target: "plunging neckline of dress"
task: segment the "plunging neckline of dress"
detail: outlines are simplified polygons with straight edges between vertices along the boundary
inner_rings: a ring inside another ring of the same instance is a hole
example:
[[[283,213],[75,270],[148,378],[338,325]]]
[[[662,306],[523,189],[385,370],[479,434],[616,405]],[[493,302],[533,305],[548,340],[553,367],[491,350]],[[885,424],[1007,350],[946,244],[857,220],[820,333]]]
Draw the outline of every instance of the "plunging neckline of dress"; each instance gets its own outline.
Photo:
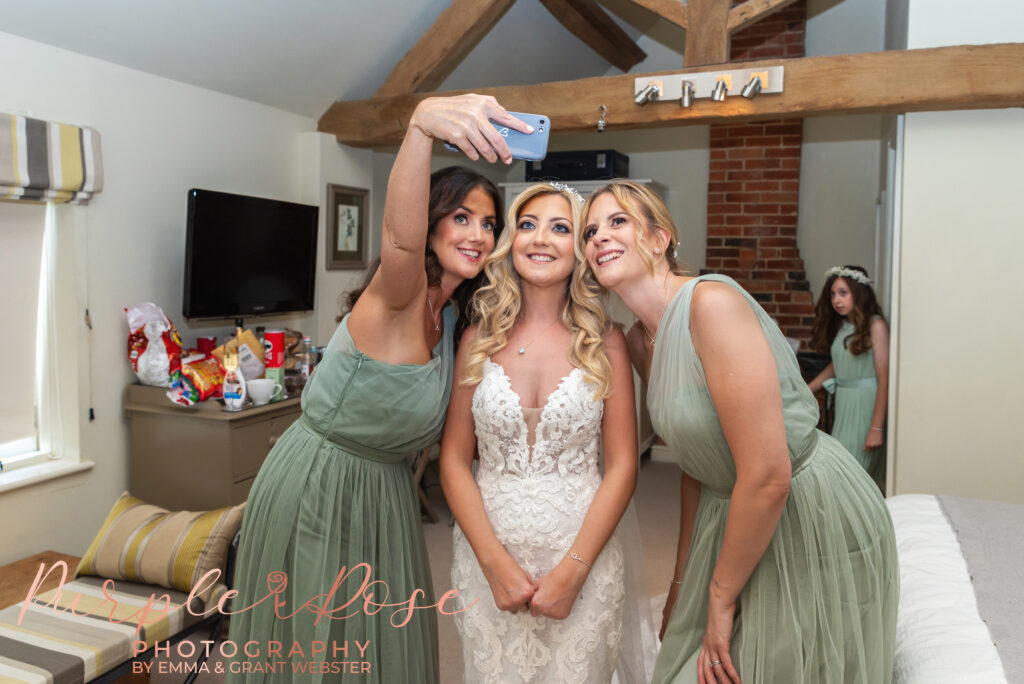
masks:
[[[539,444],[543,441],[541,435],[541,429],[548,417],[548,410],[552,403],[552,398],[560,393],[577,372],[583,372],[579,367],[575,367],[566,375],[561,378],[558,384],[548,395],[543,406],[530,408],[541,410],[540,416],[534,429],[534,441],[531,446],[528,440],[529,428],[526,419],[521,397],[513,388],[511,379],[502,365],[488,357],[485,362],[497,367],[498,371],[506,389],[515,398],[516,416],[522,431],[521,439],[527,449],[529,456],[528,462],[532,463],[534,454]]]

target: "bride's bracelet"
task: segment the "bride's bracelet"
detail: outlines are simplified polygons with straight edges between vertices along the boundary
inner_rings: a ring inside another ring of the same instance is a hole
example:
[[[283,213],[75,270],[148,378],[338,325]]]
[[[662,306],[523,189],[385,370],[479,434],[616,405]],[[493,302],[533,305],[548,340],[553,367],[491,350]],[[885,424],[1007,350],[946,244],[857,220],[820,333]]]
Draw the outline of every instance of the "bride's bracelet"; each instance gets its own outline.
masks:
[[[591,564],[582,559],[575,551],[569,553],[570,558],[583,564],[588,568],[592,569]]]

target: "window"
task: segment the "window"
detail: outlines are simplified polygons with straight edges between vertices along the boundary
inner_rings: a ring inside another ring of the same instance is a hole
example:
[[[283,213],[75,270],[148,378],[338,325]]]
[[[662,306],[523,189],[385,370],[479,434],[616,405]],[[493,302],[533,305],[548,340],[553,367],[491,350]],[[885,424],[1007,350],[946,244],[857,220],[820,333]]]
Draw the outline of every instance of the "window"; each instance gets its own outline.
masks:
[[[0,206],[0,291],[0,320],[4,321],[4,332],[0,337],[0,358],[4,361],[6,379],[4,392],[0,393],[0,460],[7,469],[13,466],[18,457],[38,450],[38,436],[36,426],[36,367],[37,314],[39,303],[39,282],[46,209],[46,205],[23,202],[2,202]]]
[[[0,202],[0,319],[5,323],[0,338],[0,354],[5,366],[5,391],[0,393],[0,491],[92,467],[90,463],[80,463],[77,447],[78,373],[75,315],[77,297],[74,240],[75,212],[81,208],[21,202]]]

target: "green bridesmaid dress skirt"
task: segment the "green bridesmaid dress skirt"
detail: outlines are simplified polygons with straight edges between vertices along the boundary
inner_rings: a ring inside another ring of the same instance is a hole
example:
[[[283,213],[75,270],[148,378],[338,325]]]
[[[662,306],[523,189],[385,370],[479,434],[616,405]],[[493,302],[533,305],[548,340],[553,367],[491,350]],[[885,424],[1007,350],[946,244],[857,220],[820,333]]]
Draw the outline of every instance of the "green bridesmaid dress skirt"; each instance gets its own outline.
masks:
[[[881,448],[864,450],[864,444],[871,426],[878,385],[872,349],[855,356],[848,350],[846,340],[855,330],[851,323],[843,322],[831,346],[831,353],[835,377],[825,382],[824,387],[835,399],[835,417],[831,433],[870,475],[877,478],[881,476],[878,470],[885,447],[884,440]]]
[[[417,497],[407,456],[439,440],[451,388],[454,316],[450,305],[444,311],[444,334],[427,364],[390,364],[374,360],[355,348],[344,319],[302,394],[302,417],[281,436],[260,470],[248,498],[235,571],[236,596],[233,601],[229,640],[239,653],[226,664],[229,682],[350,682],[386,684],[438,683],[437,619],[434,598]],[[419,609],[409,610],[410,598]]]

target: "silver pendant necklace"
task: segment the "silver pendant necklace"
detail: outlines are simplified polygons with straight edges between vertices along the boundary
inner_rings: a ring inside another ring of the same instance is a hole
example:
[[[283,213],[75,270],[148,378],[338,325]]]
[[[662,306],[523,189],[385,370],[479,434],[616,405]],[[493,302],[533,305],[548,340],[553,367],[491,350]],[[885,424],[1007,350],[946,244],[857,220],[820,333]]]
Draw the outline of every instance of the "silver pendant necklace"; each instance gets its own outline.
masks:
[[[518,347],[518,355],[524,355],[528,346],[538,339],[545,332],[557,322],[562,318],[560,316],[544,327],[544,328],[528,342]]]
[[[662,310],[662,317],[667,307],[672,283],[676,277],[670,271],[665,282],[665,295]],[[640,323],[645,335],[650,341],[652,348],[655,343],[655,337],[651,335],[643,321],[641,319]]]
[[[434,325],[435,331],[440,331],[439,321],[439,317],[435,313],[431,302],[428,294],[426,300],[431,314],[431,318]]]

